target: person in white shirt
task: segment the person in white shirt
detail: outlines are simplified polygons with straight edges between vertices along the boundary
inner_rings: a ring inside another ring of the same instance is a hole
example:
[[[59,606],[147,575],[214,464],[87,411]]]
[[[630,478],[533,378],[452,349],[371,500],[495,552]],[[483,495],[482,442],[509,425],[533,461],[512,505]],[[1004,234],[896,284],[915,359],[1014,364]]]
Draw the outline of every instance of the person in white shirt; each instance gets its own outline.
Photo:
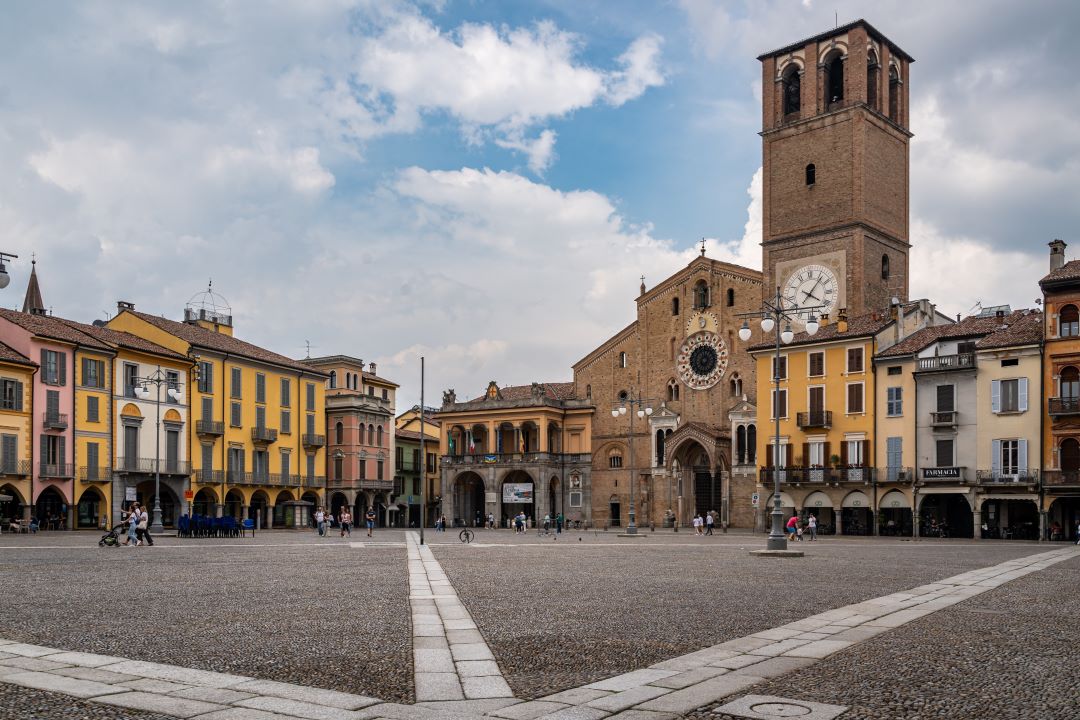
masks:
[[[810,541],[816,540],[816,533],[817,523],[815,515],[809,514],[807,523],[807,527],[809,531],[810,537]]]
[[[321,537],[325,534],[326,528],[326,514],[320,506],[315,513],[315,520],[318,533]]]

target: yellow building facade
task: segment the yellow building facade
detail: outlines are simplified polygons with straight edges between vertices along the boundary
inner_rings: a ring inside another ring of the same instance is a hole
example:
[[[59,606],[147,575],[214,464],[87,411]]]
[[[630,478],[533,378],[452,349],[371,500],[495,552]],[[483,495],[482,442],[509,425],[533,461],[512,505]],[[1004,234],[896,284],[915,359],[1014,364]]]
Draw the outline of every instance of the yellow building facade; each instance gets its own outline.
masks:
[[[316,507],[325,504],[326,466],[325,384],[327,376],[311,367],[233,337],[231,315],[213,314],[189,306],[182,323],[139,312],[125,302],[108,326],[143,337],[191,359],[188,400],[194,420],[189,439],[193,470],[189,493],[193,514],[216,516],[227,514],[241,520],[251,518],[260,528],[305,526]]]
[[[12,520],[27,522],[30,516],[32,498],[31,475],[32,441],[32,381],[38,366],[28,358],[0,342],[0,530],[5,529]]]
[[[113,515],[110,510],[112,470],[111,463],[113,440],[112,424],[114,415],[112,370],[114,366],[115,352],[83,347],[77,347],[75,355],[74,372],[75,376],[74,429],[75,455],[75,481],[74,496],[76,500],[75,528],[90,528],[107,526]]]

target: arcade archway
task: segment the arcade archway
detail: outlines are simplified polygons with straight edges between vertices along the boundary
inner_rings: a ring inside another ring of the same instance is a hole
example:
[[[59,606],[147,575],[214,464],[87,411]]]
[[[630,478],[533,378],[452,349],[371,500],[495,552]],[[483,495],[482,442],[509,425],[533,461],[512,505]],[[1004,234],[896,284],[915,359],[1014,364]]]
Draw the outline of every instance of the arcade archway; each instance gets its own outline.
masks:
[[[453,495],[453,505],[455,517],[450,519],[454,526],[466,524],[471,526],[476,524],[477,517],[483,515],[485,507],[484,484],[480,476],[473,472],[465,472],[460,474],[455,478],[452,489]]]

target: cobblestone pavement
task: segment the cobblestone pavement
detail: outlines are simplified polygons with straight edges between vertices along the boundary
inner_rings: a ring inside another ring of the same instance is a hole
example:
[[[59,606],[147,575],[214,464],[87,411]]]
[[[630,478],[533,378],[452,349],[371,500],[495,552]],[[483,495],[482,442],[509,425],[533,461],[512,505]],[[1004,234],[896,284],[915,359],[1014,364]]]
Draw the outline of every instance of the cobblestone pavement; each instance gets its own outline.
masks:
[[[799,545],[808,555],[798,561],[751,557],[745,551],[764,545],[764,537],[732,534],[698,538],[689,533],[660,533],[641,540],[621,540],[612,533],[565,534],[559,541],[503,531],[480,531],[471,547],[436,537],[432,548],[457,591],[482,630],[517,697],[534,698],[646,666],[665,659],[834,608],[1039,551],[1037,544],[948,541],[903,542],[880,539],[827,539]]]
[[[412,700],[412,667],[406,558],[402,532],[392,539],[401,545],[357,549],[335,535],[325,539],[303,532],[260,533],[254,538],[183,540],[161,537],[154,547],[98,548],[96,533],[55,533],[0,537],[0,573],[4,588],[3,612],[0,616],[0,637],[12,640],[321,687],[403,701]]]
[[[1072,720],[1080,715],[1076,705],[1080,694],[1080,675],[1076,673],[1077,639],[1080,634],[1080,558],[1075,558],[869,640],[812,666],[753,687],[753,693],[850,706],[841,720],[921,720],[933,718],[956,720]],[[691,716],[697,720],[735,720],[730,716],[704,711]]]
[[[29,719],[47,718],[51,720],[173,720],[173,716],[139,711],[128,708],[115,707],[84,701],[75,700],[71,696],[12,685],[0,682],[0,718]]]

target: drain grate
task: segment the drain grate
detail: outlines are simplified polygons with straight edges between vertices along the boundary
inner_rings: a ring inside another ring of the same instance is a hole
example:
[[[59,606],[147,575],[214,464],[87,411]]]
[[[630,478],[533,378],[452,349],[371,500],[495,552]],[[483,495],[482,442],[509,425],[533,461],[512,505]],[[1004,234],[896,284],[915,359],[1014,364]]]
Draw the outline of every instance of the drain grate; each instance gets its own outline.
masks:
[[[773,720],[785,718],[799,718],[803,720],[831,720],[838,717],[848,709],[848,707],[772,696],[748,695],[715,709],[714,712],[754,720]]]

